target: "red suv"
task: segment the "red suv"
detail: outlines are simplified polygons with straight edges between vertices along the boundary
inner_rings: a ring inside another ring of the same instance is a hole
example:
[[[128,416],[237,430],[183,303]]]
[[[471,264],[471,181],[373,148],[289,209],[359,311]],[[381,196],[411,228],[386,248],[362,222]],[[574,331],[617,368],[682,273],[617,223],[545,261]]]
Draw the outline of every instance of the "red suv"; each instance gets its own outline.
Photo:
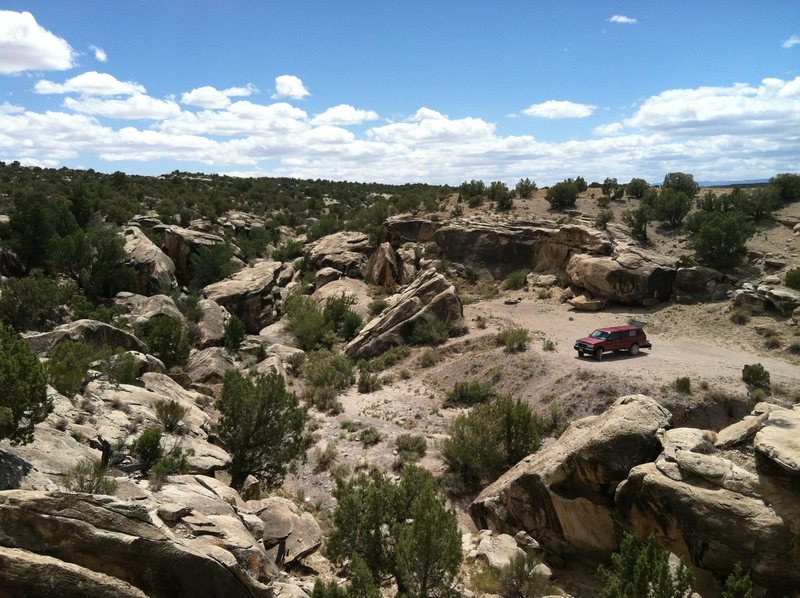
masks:
[[[632,355],[636,355],[641,348],[651,348],[652,344],[647,339],[643,330],[640,326],[626,325],[601,328],[594,331],[588,336],[575,341],[574,348],[578,353],[579,357],[586,355],[592,355],[598,360],[602,359],[603,352],[627,350]]]

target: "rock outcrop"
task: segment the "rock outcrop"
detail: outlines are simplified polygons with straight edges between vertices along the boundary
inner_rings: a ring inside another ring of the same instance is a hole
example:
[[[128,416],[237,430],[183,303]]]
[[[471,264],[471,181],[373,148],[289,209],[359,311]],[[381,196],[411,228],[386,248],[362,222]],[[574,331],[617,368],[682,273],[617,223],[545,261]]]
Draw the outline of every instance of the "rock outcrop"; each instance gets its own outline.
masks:
[[[308,246],[308,254],[310,262],[317,268],[331,267],[351,277],[363,277],[368,255],[375,249],[367,234],[357,232],[345,231],[325,236]]]
[[[133,283],[132,290],[139,294],[148,295],[161,289],[168,288],[173,288],[177,286],[175,265],[172,259],[163,252],[156,244],[151,241],[138,226],[127,226],[122,233],[125,241],[124,250],[128,256],[128,263],[135,269],[137,274]]]
[[[361,280],[349,278],[341,278],[328,283],[315,290],[311,297],[323,306],[328,298],[340,296],[344,294],[349,296],[355,301],[350,308],[365,320],[369,318],[369,310],[368,306],[372,299],[369,293],[369,288],[365,282]]]
[[[676,302],[683,304],[692,304],[700,302],[724,300],[728,291],[732,288],[722,273],[707,267],[695,266],[694,267],[682,268],[677,269],[673,289]]]
[[[182,284],[188,284],[192,277],[190,256],[201,248],[226,243],[223,238],[214,234],[173,226],[158,227],[163,229],[163,235],[162,249],[174,263],[178,282]]]
[[[384,242],[372,253],[366,265],[366,271],[365,276],[371,279],[373,284],[393,288],[397,286],[402,280],[403,271],[398,262],[397,256],[394,251],[390,243]]]
[[[203,289],[203,295],[207,298],[226,308],[230,313],[235,314],[241,319],[250,333],[255,333],[273,321],[275,300],[273,296],[277,278],[282,267],[280,262],[266,260],[255,263],[252,267],[244,268],[227,279],[211,284]]]
[[[633,466],[653,460],[662,450],[655,431],[668,425],[672,415],[652,399],[642,394],[619,398],[604,414],[574,421],[557,442],[524,459],[483,491],[470,506],[470,513],[478,528],[488,528],[513,535],[520,530],[527,531],[547,548],[563,555],[580,554],[606,560],[618,546],[619,534],[612,518],[614,510],[614,492]]]
[[[247,506],[263,521],[264,529],[262,538],[265,547],[275,554],[275,562],[280,565],[292,563],[314,552],[321,546],[323,537],[322,530],[311,513],[301,511],[294,503],[287,499],[279,497],[271,497],[256,501],[248,501]]]
[[[98,351],[104,348],[131,350],[146,353],[148,348],[135,336],[120,329],[105,323],[88,319],[81,319],[55,328],[51,331],[40,333],[27,333],[24,337],[30,348],[39,355],[48,355],[57,344],[64,340],[81,341],[87,344],[94,351]]]
[[[345,347],[344,352],[353,359],[369,358],[379,354],[394,346],[405,343],[410,337],[417,322],[428,322],[436,320],[443,322],[451,335],[458,335],[466,331],[463,315],[463,307],[454,286],[432,268],[421,274],[399,294],[391,298],[391,306],[378,316],[366,324],[357,336]]]
[[[566,265],[566,274],[572,284],[587,290],[596,296],[621,303],[650,306],[669,299],[672,294],[673,283],[676,273],[673,259],[633,246],[617,247],[613,256],[595,256],[587,254],[574,254]]]
[[[147,297],[142,295],[123,292],[116,295],[115,304],[126,307],[129,312],[127,317],[130,324],[137,326],[147,326],[153,318],[163,316],[183,320],[183,316],[171,297],[159,294]]]
[[[224,376],[227,371],[235,367],[234,360],[224,348],[220,347],[212,347],[192,352],[189,357],[186,367],[186,373],[193,383],[207,384],[217,384],[221,383]]]
[[[120,588],[120,593],[106,595],[169,597],[176,596],[213,596],[250,597],[270,595],[266,587],[251,577],[237,562],[230,552],[201,537],[195,540],[177,537],[142,505],[121,501],[113,497],[61,492],[46,493],[34,491],[11,490],[0,493],[0,546],[5,549],[0,559],[15,564],[13,568],[0,567],[0,586],[7,587],[19,576],[19,567],[30,568],[35,557],[24,553],[35,553],[42,556],[37,576],[43,581],[42,571],[49,570],[60,573],[51,582],[68,584],[78,580],[92,581],[98,588]],[[75,595],[76,585],[51,588],[51,595]]]

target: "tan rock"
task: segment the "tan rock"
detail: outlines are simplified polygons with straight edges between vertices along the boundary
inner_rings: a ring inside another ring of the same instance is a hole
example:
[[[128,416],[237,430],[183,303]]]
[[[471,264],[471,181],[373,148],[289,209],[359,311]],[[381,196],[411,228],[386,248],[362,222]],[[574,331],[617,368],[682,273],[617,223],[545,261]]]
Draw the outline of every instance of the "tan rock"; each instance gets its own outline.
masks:
[[[135,269],[137,274],[132,287],[135,292],[146,295],[164,288],[175,288],[177,283],[175,274],[176,270],[174,262],[136,226],[127,226],[122,233],[125,241],[124,250],[128,256],[128,263]]]
[[[177,280],[182,284],[187,284],[192,278],[190,256],[201,248],[225,243],[224,239],[217,235],[174,226],[156,227],[163,230],[163,238],[162,249],[174,263]]]
[[[64,340],[83,341],[95,351],[99,351],[105,348],[132,350],[147,353],[147,347],[135,336],[120,329],[105,323],[88,319],[81,319],[68,324],[61,325],[48,332],[36,333],[28,333],[23,335],[30,348],[39,355],[48,355],[57,344]]]
[[[234,360],[224,348],[218,347],[211,347],[209,348],[192,352],[189,357],[186,367],[186,373],[193,383],[207,384],[218,384],[222,382],[225,373],[235,367]]]
[[[369,236],[363,233],[348,231],[344,231],[325,236],[308,246],[308,255],[310,261],[316,268],[331,267],[351,277],[362,276],[367,260],[367,255],[374,249],[374,245],[370,242]]]
[[[372,299],[369,293],[369,288],[364,281],[351,278],[342,278],[333,281],[315,290],[311,297],[324,306],[325,299],[332,297],[336,297],[345,294],[353,298],[355,302],[351,307],[352,310],[361,316],[365,321],[369,316],[369,310],[368,306]]]
[[[281,262],[267,261],[256,262],[252,267],[244,268],[225,280],[214,283],[203,289],[203,294],[206,298],[214,301],[225,308],[231,313],[236,315],[244,322],[248,332],[255,333],[273,320],[274,299],[272,295],[278,273],[282,266]]]
[[[757,453],[765,457],[782,468],[788,473],[795,476],[800,475],[800,410],[775,410],[770,412],[760,431],[755,435],[754,446]]]
[[[395,287],[402,281],[402,272],[398,263],[397,257],[392,247],[388,242],[383,242],[371,255],[366,265],[366,276],[370,277],[374,284],[391,288]]]

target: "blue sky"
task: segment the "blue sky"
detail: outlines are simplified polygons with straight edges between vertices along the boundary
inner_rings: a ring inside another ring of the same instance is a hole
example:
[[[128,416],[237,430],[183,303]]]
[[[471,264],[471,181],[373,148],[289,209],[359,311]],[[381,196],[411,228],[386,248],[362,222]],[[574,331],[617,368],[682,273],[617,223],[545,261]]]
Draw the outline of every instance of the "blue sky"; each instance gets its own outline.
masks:
[[[577,174],[593,180],[641,176],[656,181],[672,170],[692,171],[699,180],[742,180],[800,171],[800,1],[762,2],[444,1],[368,2],[56,1],[18,2],[0,0],[0,160],[156,175],[174,170],[394,182],[418,181],[456,184],[468,178],[513,182],[527,176],[544,185]]]

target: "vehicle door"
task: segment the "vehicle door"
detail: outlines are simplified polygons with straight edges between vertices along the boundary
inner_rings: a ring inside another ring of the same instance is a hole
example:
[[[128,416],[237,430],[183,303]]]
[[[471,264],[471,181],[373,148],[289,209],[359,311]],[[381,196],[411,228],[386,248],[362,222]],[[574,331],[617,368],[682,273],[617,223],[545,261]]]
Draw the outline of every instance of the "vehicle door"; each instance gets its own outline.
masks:
[[[616,331],[610,333],[607,344],[607,350],[613,350],[615,351],[624,348],[626,340],[625,340],[623,332]]]

